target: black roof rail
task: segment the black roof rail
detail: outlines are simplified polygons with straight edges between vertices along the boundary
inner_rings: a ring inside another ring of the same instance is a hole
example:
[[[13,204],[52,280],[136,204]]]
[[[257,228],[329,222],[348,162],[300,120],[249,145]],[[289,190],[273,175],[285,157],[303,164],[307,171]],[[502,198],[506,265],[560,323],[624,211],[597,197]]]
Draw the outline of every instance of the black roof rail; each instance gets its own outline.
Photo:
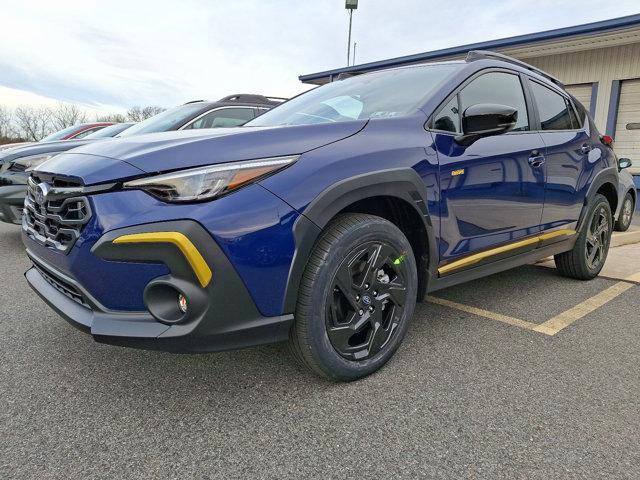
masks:
[[[336,78],[334,80],[338,81],[342,80],[356,76],[364,74],[369,72],[343,72],[339,74],[338,74]]]
[[[263,104],[266,103],[280,103],[288,99],[277,97],[268,97],[263,95],[255,94],[236,94],[232,95],[229,95],[217,101],[222,102],[231,102],[238,101],[236,102],[255,103]]]
[[[207,100],[202,99],[200,100],[194,100],[186,102],[184,105],[195,103],[203,102]]]
[[[553,76],[536,67],[509,56],[495,52],[482,50],[472,50],[468,52],[465,60],[468,62],[485,59],[494,59],[503,61],[522,67],[539,74],[545,77],[560,86],[565,86],[560,80]]]

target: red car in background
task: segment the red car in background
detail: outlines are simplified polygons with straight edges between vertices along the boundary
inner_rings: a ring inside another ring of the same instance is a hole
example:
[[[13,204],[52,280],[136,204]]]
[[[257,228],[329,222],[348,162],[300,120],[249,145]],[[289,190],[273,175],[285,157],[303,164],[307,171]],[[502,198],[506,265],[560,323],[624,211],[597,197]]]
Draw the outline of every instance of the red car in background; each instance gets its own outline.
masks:
[[[61,141],[59,140],[81,139],[108,126],[114,125],[110,122],[99,122],[95,123],[88,123],[78,124],[53,133],[39,141],[40,142]],[[0,151],[6,150],[11,148],[22,147],[39,142],[25,141],[27,142],[19,142],[0,145]]]
[[[84,123],[75,125],[53,133],[48,136],[43,138],[40,142],[45,142],[74,139],[80,139],[105,127],[106,127],[114,124],[111,122],[100,122],[96,123]]]

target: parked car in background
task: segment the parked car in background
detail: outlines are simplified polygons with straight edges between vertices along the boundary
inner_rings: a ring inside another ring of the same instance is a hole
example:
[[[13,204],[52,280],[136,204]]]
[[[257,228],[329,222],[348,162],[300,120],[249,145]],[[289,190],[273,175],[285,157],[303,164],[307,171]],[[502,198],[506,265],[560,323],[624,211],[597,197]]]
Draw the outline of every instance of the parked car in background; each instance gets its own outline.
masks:
[[[104,128],[113,124],[113,122],[97,122],[93,123],[84,123],[75,125],[53,133],[38,141],[42,143],[62,140],[81,139]]]
[[[35,143],[37,142],[16,142],[14,143],[9,143],[1,145],[0,146],[0,152],[1,152],[8,149],[24,146]]]
[[[44,143],[55,141],[75,139],[82,139],[108,126],[113,125],[111,122],[99,122],[95,123],[88,123],[78,124],[53,133],[45,137],[38,142],[19,142],[1,145],[0,146],[0,152],[4,150],[31,145],[39,142]]]
[[[287,99],[251,94],[237,94],[227,96],[217,101],[211,101],[199,100],[190,102],[162,112],[137,124],[117,137],[126,137],[143,134],[177,130],[185,130],[211,128],[239,126],[243,124],[285,101]]]
[[[637,192],[633,177],[627,169],[632,165],[631,159],[623,158],[618,159],[619,167],[619,172],[618,205],[614,217],[615,221],[614,228],[617,231],[626,231],[630,227],[637,202]]]
[[[45,161],[65,151],[102,139],[113,137],[131,127],[134,123],[120,123],[102,127],[81,139],[62,140],[47,142],[38,142],[0,152],[0,221],[19,224],[21,220],[21,214],[25,198],[27,180],[31,170]]]
[[[333,380],[350,381],[373,373],[390,359],[405,337],[416,303],[427,293],[554,255],[559,274],[585,280],[596,277],[606,261],[618,195],[618,166],[612,149],[603,140],[586,110],[551,76],[518,60],[488,52],[471,52],[466,60],[403,67],[364,74],[326,84],[288,101],[243,126],[212,131],[168,132],[94,143],[55,157],[31,172],[22,229],[27,252],[34,264],[25,275],[32,288],[70,323],[103,343],[182,352],[207,352],[288,340],[296,357],[312,371]]]

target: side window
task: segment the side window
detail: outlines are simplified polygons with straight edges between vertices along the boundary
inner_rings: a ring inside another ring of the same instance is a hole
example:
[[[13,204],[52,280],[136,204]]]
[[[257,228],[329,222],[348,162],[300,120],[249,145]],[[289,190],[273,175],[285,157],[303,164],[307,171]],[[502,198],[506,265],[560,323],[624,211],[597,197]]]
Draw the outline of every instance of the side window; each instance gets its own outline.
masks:
[[[81,139],[92,133],[96,132],[104,127],[100,126],[102,127],[99,127],[88,129],[72,137],[74,139]]]
[[[460,119],[458,105],[458,97],[456,94],[442,109],[436,116],[433,123],[433,128],[437,130],[456,133],[460,133]]]
[[[254,118],[253,108],[222,108],[224,109],[215,110],[203,116],[194,122],[183,128],[186,129],[200,129],[207,128],[232,127],[242,125],[253,118]]]
[[[518,110],[518,118],[514,131],[520,131],[529,130],[530,128],[525,98],[519,76],[514,74],[498,72],[491,72],[483,75],[475,79],[460,91],[460,97],[461,111],[464,112],[468,107],[478,104],[497,104],[509,106]]]
[[[586,120],[587,114],[587,112],[584,106],[578,101],[574,98],[574,104],[576,108],[578,120],[579,127],[577,128],[581,128],[583,127]]]
[[[573,129],[577,129],[581,128],[581,126],[576,113],[571,103],[568,99],[564,99],[567,105],[571,119],[571,124],[572,122]]]
[[[545,131],[554,130],[570,130],[574,128],[572,124],[572,117],[569,106],[563,96],[536,82],[531,82],[533,94],[539,113],[541,125],[541,130]]]

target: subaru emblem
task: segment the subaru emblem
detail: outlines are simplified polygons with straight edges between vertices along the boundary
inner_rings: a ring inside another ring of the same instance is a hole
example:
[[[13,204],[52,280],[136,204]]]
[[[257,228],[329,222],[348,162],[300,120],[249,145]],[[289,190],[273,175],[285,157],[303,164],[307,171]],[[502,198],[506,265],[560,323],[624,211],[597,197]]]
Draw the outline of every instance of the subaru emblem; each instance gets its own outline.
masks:
[[[46,201],[48,193],[49,193],[50,189],[49,185],[44,182],[37,185],[35,193],[35,198],[36,202],[40,205],[44,205]]]

